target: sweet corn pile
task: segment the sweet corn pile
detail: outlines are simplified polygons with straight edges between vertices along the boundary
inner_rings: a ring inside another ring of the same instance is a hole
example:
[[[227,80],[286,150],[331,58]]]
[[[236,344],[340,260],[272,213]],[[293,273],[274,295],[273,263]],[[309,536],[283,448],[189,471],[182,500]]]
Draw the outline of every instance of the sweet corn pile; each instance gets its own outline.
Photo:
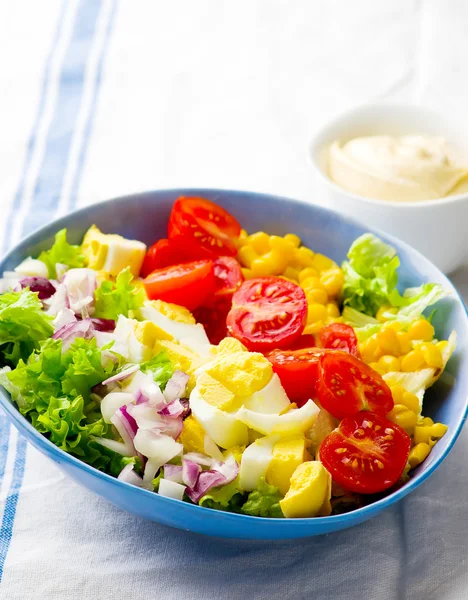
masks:
[[[413,372],[426,368],[442,369],[443,365],[442,352],[448,341],[438,341],[434,339],[434,328],[428,320],[423,318],[415,320],[404,332],[402,325],[396,322],[387,322],[381,330],[360,344],[361,359],[382,375],[391,372]],[[408,460],[409,469],[414,468],[423,462],[430,452],[431,448],[447,432],[447,426],[441,423],[435,423],[431,418],[420,416],[420,403],[417,396],[409,392],[399,385],[394,385],[391,389],[395,405],[391,412],[387,416],[390,420],[401,426],[411,437],[413,445]],[[388,307],[382,307],[377,314],[377,319],[384,322],[383,314],[388,312]]]
[[[243,266],[242,271],[246,279],[264,276],[280,276],[299,284],[303,289],[306,295],[308,306],[307,324],[304,330],[305,334],[317,333],[323,326],[337,320],[340,315],[339,304],[343,283],[343,273],[339,266],[329,258],[302,245],[299,237],[294,234],[287,234],[283,237],[262,232],[257,232],[249,235],[243,230],[240,238],[237,258]]]

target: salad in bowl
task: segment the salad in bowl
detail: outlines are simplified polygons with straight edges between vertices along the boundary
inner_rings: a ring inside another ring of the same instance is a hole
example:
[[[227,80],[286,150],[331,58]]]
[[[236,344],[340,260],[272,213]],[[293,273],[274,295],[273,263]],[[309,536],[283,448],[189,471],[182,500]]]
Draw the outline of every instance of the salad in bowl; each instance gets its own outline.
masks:
[[[438,340],[432,322],[437,302],[447,294],[438,282],[402,290],[398,285],[399,258],[393,248],[369,232],[354,241],[342,265],[306,246],[294,232],[281,236],[262,231],[245,231],[233,215],[212,201],[196,197],[180,197],[174,202],[167,226],[167,238],[155,240],[153,246],[90,226],[79,246],[68,243],[66,230],[59,231],[51,248],[3,273],[0,300],[0,382],[35,429],[67,453],[120,480],[163,496],[208,508],[259,517],[292,518],[326,516],[355,510],[401,487],[448,429],[423,414],[424,393],[441,375],[456,345],[456,333]]]

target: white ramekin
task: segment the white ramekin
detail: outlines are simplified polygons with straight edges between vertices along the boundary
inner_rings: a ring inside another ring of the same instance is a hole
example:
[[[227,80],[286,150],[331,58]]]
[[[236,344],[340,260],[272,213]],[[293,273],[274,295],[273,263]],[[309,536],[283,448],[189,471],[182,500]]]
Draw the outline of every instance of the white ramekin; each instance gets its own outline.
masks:
[[[373,200],[348,192],[330,180],[328,173],[328,151],[330,144],[336,140],[344,142],[355,137],[371,135],[395,135],[422,134],[442,136],[468,156],[468,132],[463,123],[455,123],[450,119],[425,108],[410,105],[388,104],[369,104],[351,110],[325,125],[314,137],[309,148],[310,158],[317,174],[323,192],[331,208],[356,219],[368,225],[388,232],[407,242],[427,256],[433,263],[446,273],[454,271],[468,257],[468,193],[434,200],[407,203]]]

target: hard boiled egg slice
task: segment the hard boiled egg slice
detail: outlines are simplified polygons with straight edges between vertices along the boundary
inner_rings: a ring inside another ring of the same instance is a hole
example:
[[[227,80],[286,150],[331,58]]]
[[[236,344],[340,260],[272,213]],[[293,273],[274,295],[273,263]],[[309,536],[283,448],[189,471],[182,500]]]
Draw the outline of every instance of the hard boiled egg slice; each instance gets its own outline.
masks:
[[[282,415],[268,414],[256,412],[243,407],[238,411],[237,416],[238,420],[243,422],[247,426],[265,435],[292,435],[305,432],[312,426],[318,414],[319,408],[310,400],[299,409],[294,409]]]
[[[261,437],[256,440],[249,446],[243,452],[240,466],[239,481],[241,489],[247,491],[251,491],[258,488],[261,478],[264,478],[267,470],[272,458],[274,444],[278,441],[278,436]]]
[[[286,410],[290,405],[290,400],[289,400],[277,374],[274,373],[269,382],[263,389],[251,395],[244,403],[244,407],[254,412],[266,414],[280,414]]]
[[[203,399],[197,387],[195,387],[190,396],[190,406],[194,416],[206,432],[212,439],[218,445],[225,449],[238,445],[242,446],[248,444],[248,429],[246,425],[238,420],[235,413],[228,413],[214,406]]]

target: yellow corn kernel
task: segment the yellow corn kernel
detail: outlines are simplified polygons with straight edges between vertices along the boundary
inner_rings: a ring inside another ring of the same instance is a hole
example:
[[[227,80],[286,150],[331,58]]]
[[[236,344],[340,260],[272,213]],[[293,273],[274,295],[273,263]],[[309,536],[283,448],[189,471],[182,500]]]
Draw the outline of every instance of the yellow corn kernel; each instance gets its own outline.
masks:
[[[372,369],[381,375],[384,375],[386,371],[383,368],[379,363],[375,362],[372,362],[368,364]]]
[[[253,262],[258,259],[258,256],[254,249],[249,245],[243,245],[239,250],[237,256],[242,265],[251,268]]]
[[[308,304],[308,308],[307,323],[309,324],[314,323],[320,320],[323,320],[327,316],[326,307],[322,304],[317,303]]]
[[[336,319],[333,318],[327,315],[323,321],[324,326],[325,326],[332,323],[336,322]]]
[[[392,387],[391,388],[392,395],[394,402],[395,405],[400,404],[404,404],[403,402],[403,398],[406,391],[403,387],[399,385],[396,385]]]
[[[386,312],[387,313],[396,314],[397,310],[395,307],[391,307],[390,305],[382,305],[378,310],[376,315],[376,319],[380,322],[384,322],[388,319],[384,316]]]
[[[243,267],[241,269],[243,275],[245,279],[249,279],[254,277],[254,276],[251,270],[247,268]]]
[[[323,254],[317,253],[314,257],[312,266],[318,270],[318,271],[322,271],[334,268],[337,268],[337,265],[329,258]]]
[[[300,284],[300,285],[306,293],[314,289],[323,289],[321,285],[320,281],[318,277],[309,277],[305,279],[304,278]]]
[[[307,302],[311,304],[314,303],[325,305],[328,299],[327,293],[322,289],[312,289],[307,291],[306,298],[307,296]]]
[[[448,341],[444,340],[437,342],[436,347],[437,345],[437,347],[441,353],[445,350],[448,345]]]
[[[295,247],[281,236],[272,235],[270,238],[270,247],[279,251],[288,259],[292,259],[295,253]]]
[[[379,365],[387,372],[398,372],[400,369],[400,361],[398,358],[391,355],[382,355],[378,360]]]
[[[341,290],[343,286],[344,280],[343,271],[337,267],[322,271],[320,278],[320,282],[330,297],[338,294]]]
[[[313,251],[308,248],[304,246],[300,246],[302,247],[297,248],[295,254],[295,259],[297,263],[304,267],[314,267],[314,259],[315,255]]]
[[[385,325],[384,326],[385,328],[389,328],[395,331],[396,332],[401,332],[402,328],[403,330],[403,325],[399,322],[394,320],[392,321],[387,321]]]
[[[270,237],[266,232],[260,231],[250,235],[248,239],[248,244],[259,254],[264,254],[268,252],[270,248]]]
[[[399,346],[396,332],[392,329],[386,328],[383,329],[376,335],[378,343],[382,350],[383,354],[389,354],[395,356],[399,356]]]
[[[387,418],[401,427],[408,433],[411,434],[415,428],[418,418],[416,414],[404,405],[397,404],[387,415]]]
[[[255,277],[258,277],[272,275],[278,275],[282,273],[286,266],[286,260],[278,250],[270,250],[269,252],[261,257],[256,259],[252,262],[251,267]]]
[[[418,397],[414,394],[408,391],[404,391],[402,399],[399,403],[404,405],[414,412],[415,414],[419,414],[420,410],[420,402]],[[393,387],[392,390],[393,393]]]
[[[441,423],[435,423],[431,426],[419,426],[415,427],[414,434],[414,441],[415,445],[419,443],[424,442],[428,444],[432,447],[446,432],[448,428],[447,426]]]
[[[369,364],[370,363],[378,361],[378,360],[383,353],[378,343],[377,339],[375,335],[373,335],[360,345],[360,350],[361,356],[364,362]]]
[[[408,335],[412,340],[416,340],[429,341],[433,339],[434,335],[434,327],[425,319],[418,319],[411,324],[408,330]]]
[[[319,332],[323,327],[325,323],[321,320],[320,320],[313,323],[311,323],[305,326],[303,333],[306,334],[315,334]]]
[[[318,271],[312,267],[308,267],[301,270],[300,269],[299,276],[299,282],[301,282],[308,278],[312,278],[311,277],[315,278],[319,281],[318,277],[319,275]]]
[[[399,354],[401,355],[405,355],[407,354],[412,350],[412,346],[411,339],[407,333],[402,331],[396,333],[397,338],[399,347]]]
[[[408,460],[411,469],[415,468],[425,460],[429,454],[431,449],[429,445],[423,442],[418,444],[411,449]]]
[[[283,276],[287,278],[296,282],[298,281],[299,274],[298,270],[290,266],[287,266],[283,274]]]
[[[421,425],[426,426],[430,426],[434,425],[434,421],[429,417],[423,417],[421,424]]]
[[[332,318],[337,318],[340,316],[340,312],[337,304],[332,302],[326,304],[326,308],[328,316]]]
[[[425,363],[430,367],[438,369],[443,367],[443,361],[441,353],[439,349],[435,344],[425,343],[420,346],[419,349],[422,353]]]
[[[300,246],[301,242],[300,238],[295,234],[294,234],[289,233],[285,235],[284,238],[286,240],[290,243],[296,248],[298,248]]]
[[[410,372],[417,371],[421,369],[425,366],[424,356],[420,350],[413,350],[401,358],[401,370],[404,372]]]
[[[239,245],[243,245],[247,239],[249,237],[247,232],[245,231],[247,230],[242,229],[239,235],[238,240]]]

